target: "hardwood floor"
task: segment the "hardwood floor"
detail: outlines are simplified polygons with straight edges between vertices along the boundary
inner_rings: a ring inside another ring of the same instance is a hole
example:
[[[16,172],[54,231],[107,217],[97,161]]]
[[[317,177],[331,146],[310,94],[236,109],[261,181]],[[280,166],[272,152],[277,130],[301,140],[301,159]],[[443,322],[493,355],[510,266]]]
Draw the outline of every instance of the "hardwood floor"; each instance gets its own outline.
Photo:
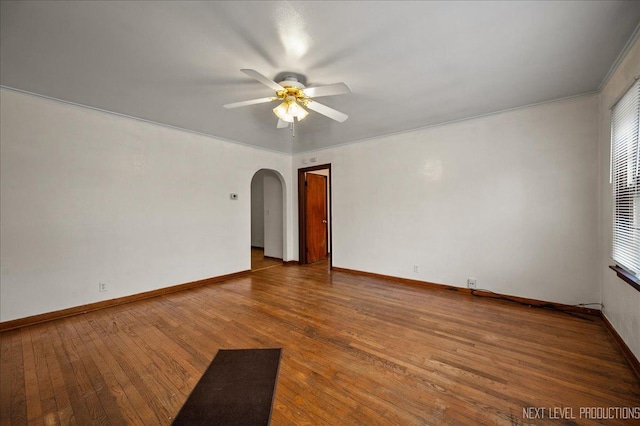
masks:
[[[264,249],[252,247],[251,250],[251,271],[257,271],[269,268],[276,266],[280,266],[283,264],[282,260],[276,259],[274,258],[264,257]]]
[[[540,424],[602,424],[578,418],[580,407],[640,407],[640,385],[599,318],[582,319],[569,315],[456,293],[327,270],[326,262],[307,266],[280,266],[254,272],[250,276],[6,332],[0,333],[0,425],[101,424],[169,425],[219,348],[283,347],[283,352],[272,417],[273,425]],[[549,419],[552,407],[572,408],[573,422]],[[545,419],[523,419],[523,407],[544,408]],[[603,424],[632,424],[621,420],[607,420]]]

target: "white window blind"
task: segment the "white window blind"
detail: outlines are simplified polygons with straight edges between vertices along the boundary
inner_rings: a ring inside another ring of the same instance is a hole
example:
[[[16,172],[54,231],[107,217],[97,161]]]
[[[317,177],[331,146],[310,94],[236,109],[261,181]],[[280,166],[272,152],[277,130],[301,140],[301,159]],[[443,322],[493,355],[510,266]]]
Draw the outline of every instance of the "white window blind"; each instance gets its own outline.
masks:
[[[636,276],[640,276],[640,151],[639,142],[640,120],[640,80],[638,80],[612,109],[611,138],[611,178],[612,182],[614,207],[613,218],[613,235],[612,258],[620,266],[630,271]]]

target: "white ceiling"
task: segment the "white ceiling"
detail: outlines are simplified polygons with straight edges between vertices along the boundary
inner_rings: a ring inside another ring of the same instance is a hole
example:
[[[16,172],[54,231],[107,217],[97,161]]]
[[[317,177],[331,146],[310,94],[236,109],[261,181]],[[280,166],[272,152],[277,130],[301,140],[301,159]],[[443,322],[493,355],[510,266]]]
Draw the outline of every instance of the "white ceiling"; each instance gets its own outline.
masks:
[[[523,106],[596,91],[640,22],[640,1],[424,2],[196,2],[2,1],[0,5],[0,85],[287,153],[302,152]],[[275,104],[262,104],[231,110],[223,109],[222,104],[273,95],[270,89],[241,73],[240,68],[254,68],[272,79],[285,70],[306,74],[308,87],[346,81],[353,94],[322,98],[321,102],[351,116],[340,124],[314,112],[297,126],[294,140],[287,129],[275,129],[277,120],[271,110]]]

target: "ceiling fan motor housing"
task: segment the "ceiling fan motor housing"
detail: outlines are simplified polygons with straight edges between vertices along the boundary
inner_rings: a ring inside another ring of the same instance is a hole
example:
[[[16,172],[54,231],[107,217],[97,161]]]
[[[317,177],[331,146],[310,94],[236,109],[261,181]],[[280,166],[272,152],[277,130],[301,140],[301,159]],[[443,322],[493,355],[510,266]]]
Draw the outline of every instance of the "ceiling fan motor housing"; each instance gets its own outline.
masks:
[[[282,83],[284,81],[295,81],[300,83],[306,86],[307,84],[307,77],[303,74],[293,71],[282,71],[275,76],[274,81]]]
[[[306,106],[306,101],[308,98],[304,93],[305,86],[301,83],[298,80],[295,76],[287,76],[284,80],[278,83],[281,86],[286,90],[278,91],[276,92],[279,99],[287,100],[292,97],[299,102]]]
[[[306,87],[301,83],[294,77],[288,77],[282,81],[277,84],[279,84],[284,87],[287,88],[287,87],[291,87],[299,89],[303,89]]]

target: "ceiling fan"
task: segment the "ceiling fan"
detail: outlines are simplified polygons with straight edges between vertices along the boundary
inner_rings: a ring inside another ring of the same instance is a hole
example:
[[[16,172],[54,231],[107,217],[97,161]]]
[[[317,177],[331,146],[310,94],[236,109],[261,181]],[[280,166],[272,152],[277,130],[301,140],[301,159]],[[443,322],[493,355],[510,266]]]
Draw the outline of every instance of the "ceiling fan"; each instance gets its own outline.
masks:
[[[275,96],[227,104],[223,107],[228,109],[276,101],[283,101],[272,110],[278,118],[277,128],[292,127],[295,121],[301,121],[310,114],[304,108],[312,110],[339,122],[344,122],[349,116],[312,99],[318,97],[352,93],[350,89],[345,83],[339,83],[322,86],[306,88],[302,82],[305,77],[294,73],[288,73],[281,82],[277,83],[258,72],[252,69],[241,69],[242,72],[267,86],[275,91]]]

